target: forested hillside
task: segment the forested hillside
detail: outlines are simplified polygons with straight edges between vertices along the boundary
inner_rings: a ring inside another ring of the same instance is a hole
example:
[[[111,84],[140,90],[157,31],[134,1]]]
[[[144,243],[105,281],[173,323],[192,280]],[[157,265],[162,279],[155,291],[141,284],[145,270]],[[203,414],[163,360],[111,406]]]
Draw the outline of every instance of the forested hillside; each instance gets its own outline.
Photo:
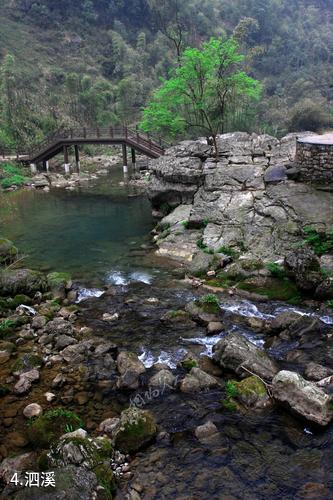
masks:
[[[139,121],[142,107],[148,102],[153,90],[157,88],[187,46],[196,47],[212,36],[234,35],[246,57],[244,63],[246,71],[263,84],[263,97],[253,108],[242,107],[229,125],[229,129],[259,130],[279,134],[292,130],[327,128],[332,125],[333,79],[333,0],[56,0],[0,0],[0,54],[1,72],[0,147],[34,142],[56,127],[78,124],[99,125],[124,122],[134,124]]]

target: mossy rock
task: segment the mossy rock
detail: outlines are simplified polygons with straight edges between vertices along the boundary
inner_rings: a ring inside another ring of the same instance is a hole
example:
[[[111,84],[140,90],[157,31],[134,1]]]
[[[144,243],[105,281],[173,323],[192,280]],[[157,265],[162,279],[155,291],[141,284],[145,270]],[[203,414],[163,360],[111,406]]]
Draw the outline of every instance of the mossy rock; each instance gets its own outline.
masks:
[[[15,246],[12,241],[9,240],[4,238],[0,238],[0,265],[4,265],[9,264],[14,261],[18,253],[18,249]]]
[[[181,365],[185,370],[189,371],[193,368],[199,367],[198,366],[198,362],[194,359],[186,359],[181,362]]]
[[[237,388],[237,399],[243,404],[248,407],[264,407],[269,402],[269,398],[265,384],[256,376],[251,376],[246,378],[240,382],[236,382],[235,384]]]
[[[71,281],[71,277],[69,273],[59,272],[52,272],[47,275],[47,279],[50,289],[55,297],[65,298],[66,289],[70,288],[72,283]]]
[[[23,269],[11,270],[7,269],[0,272],[0,294],[3,296],[15,296],[21,294],[31,297],[35,295],[35,293],[39,291],[43,292],[47,290],[48,285],[45,277],[42,273],[28,269]]]
[[[83,427],[83,423],[79,417],[73,412],[59,408],[58,409],[50,410],[46,412],[28,425],[28,436],[32,445],[37,448],[45,449],[54,443],[64,434],[69,431],[73,431]]]
[[[154,416],[148,411],[139,409],[135,407],[131,407],[122,412],[120,422],[115,434],[114,444],[116,448],[125,453],[133,453],[146,446],[153,440],[157,432],[157,425]]]
[[[24,305],[31,306],[33,303],[33,299],[24,294],[19,294],[14,297],[14,298],[9,300],[10,306],[13,310],[14,309],[19,306],[23,304]]]
[[[93,471],[97,478],[98,484],[104,488],[105,496],[106,499],[111,500],[113,499],[117,488],[115,478],[113,472],[110,467],[104,464],[101,464],[94,468],[93,467]]]
[[[43,363],[43,361],[41,357],[37,355],[32,353],[28,353],[23,355],[16,360],[11,367],[11,373],[20,372],[24,370],[30,370],[34,368],[41,367]]]

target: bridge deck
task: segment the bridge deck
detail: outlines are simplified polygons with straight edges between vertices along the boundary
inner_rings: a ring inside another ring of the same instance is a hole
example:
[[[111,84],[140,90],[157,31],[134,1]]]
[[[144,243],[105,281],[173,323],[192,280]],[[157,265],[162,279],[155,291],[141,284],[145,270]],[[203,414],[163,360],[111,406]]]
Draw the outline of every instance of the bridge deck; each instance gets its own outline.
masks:
[[[50,159],[63,151],[66,147],[83,144],[122,144],[130,147],[151,158],[156,158],[163,155],[168,144],[160,138],[157,139],[149,135],[140,133],[127,127],[87,128],[84,127],[67,130],[59,130],[47,137],[44,141],[27,151],[17,153],[17,158],[26,163],[39,163]]]

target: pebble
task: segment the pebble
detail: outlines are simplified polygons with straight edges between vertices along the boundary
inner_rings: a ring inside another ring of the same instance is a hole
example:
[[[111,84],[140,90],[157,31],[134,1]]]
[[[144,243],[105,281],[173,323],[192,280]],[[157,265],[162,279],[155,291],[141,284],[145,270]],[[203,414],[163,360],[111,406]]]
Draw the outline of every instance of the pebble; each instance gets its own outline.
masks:
[[[31,403],[25,407],[23,411],[23,415],[27,418],[38,417],[43,413],[43,409],[42,408],[39,404],[35,403]]]
[[[47,392],[43,395],[45,396],[47,402],[52,402],[56,397],[57,396],[53,393],[51,392]]]

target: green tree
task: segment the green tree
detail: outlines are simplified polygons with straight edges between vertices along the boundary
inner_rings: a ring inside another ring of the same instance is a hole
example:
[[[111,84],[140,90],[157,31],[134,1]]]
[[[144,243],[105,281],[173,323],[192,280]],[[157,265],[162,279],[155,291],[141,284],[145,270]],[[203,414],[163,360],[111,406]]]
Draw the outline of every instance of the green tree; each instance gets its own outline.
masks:
[[[244,57],[238,53],[238,45],[234,39],[211,38],[209,42],[204,43],[200,49],[190,48],[184,51],[178,67],[174,69],[170,78],[164,81],[161,87],[156,91],[150,104],[145,108],[141,127],[145,132],[154,131],[176,137],[187,131],[204,133],[208,140],[212,139],[216,151],[218,155],[216,137],[219,132],[223,133],[228,115],[235,113],[238,106],[244,102],[244,98],[249,99],[258,99],[261,91],[260,83],[245,73],[240,66]]]

